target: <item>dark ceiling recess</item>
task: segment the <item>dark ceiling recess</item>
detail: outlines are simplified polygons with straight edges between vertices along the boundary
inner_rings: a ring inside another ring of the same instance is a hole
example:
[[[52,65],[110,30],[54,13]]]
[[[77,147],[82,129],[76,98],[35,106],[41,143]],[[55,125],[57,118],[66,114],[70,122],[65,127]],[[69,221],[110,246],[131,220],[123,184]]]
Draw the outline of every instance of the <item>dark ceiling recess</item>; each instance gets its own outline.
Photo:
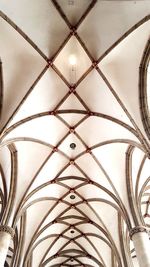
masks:
[[[75,199],[75,195],[70,195],[70,199],[74,200]]]
[[[71,143],[70,146],[70,148],[74,150],[76,148],[76,144],[75,143]]]

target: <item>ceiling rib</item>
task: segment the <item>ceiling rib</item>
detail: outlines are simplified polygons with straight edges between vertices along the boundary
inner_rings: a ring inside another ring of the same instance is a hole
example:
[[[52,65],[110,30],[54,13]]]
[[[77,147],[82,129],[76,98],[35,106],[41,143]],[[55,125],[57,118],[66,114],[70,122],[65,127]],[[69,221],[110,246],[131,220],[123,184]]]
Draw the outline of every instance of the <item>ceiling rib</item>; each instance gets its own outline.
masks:
[[[62,122],[68,129],[67,133],[61,138],[55,147],[51,145],[52,150],[37,171],[25,192],[17,209],[13,225],[16,226],[18,218],[20,217],[22,227],[20,233],[21,237],[24,233],[24,227],[27,208],[40,200],[40,198],[27,204],[27,201],[39,190],[47,185],[56,184],[69,190],[59,198],[47,198],[47,200],[55,200],[54,204],[50,209],[36,230],[29,245],[24,258],[24,266],[31,266],[32,252],[36,246],[35,242],[44,230],[54,224],[61,223],[68,226],[68,228],[73,227],[78,231],[80,231],[78,225],[88,223],[93,225],[109,239],[107,241],[101,238],[113,251],[112,258],[114,257],[118,265],[122,266],[120,256],[111,236],[105,227],[104,228],[92,221],[78,206],[83,203],[93,210],[89,203],[96,201],[105,202],[120,212],[121,210],[123,216],[130,229],[131,226],[128,214],[115,188],[114,189],[115,194],[104,187],[93,181],[89,175],[85,173],[83,169],[76,163],[76,159],[87,153],[94,159],[100,169],[103,170],[105,176],[113,187],[113,185],[107,173],[98,160],[91,151],[100,145],[95,145],[89,148],[83,138],[76,132],[76,128],[80,125],[87,119],[94,116],[112,121],[124,127],[137,136],[141,143],[141,145],[131,140],[119,139],[107,141],[100,144],[101,145],[114,142],[122,142],[133,145],[148,153],[149,149],[149,145],[145,138],[127,110],[117,95],[109,82],[100,69],[98,65],[101,60],[120,42],[125,38],[134,30],[150,18],[148,15],[125,34],[109,49],[96,62],[76,31],[80,25],[97,2],[93,0],[87,9],[75,26],[72,25],[56,0],[52,0],[52,2],[58,11],[60,15],[69,27],[71,31],[70,33],[60,46],[57,51],[51,59],[48,59],[35,44],[31,41],[29,37],[6,16],[2,12],[0,15],[4,19],[16,30],[20,33],[25,40],[45,59],[48,64],[41,73],[22,100],[16,109],[8,122],[9,124],[10,121],[18,111],[38,82],[43,76],[50,66],[68,87],[69,90],[67,94],[62,98],[53,111],[49,111],[31,116],[22,120],[7,128],[7,124],[6,123],[2,139],[9,133],[24,123],[39,117],[50,115],[54,116]],[[135,128],[135,129],[113,117],[91,111],[85,102],[76,91],[77,86],[82,82],[93,69],[96,69],[100,76],[104,81],[117,100],[119,104],[127,115]],[[60,264],[55,264],[58,266],[71,266],[66,264],[72,259],[78,263],[73,266],[93,266],[82,263],[82,257],[88,258],[94,262],[98,266],[106,266],[102,258],[99,254],[98,256],[100,260],[89,254],[83,246],[75,240],[84,236],[86,240],[87,238],[95,233],[89,233],[84,234],[81,230],[81,235],[72,239],[65,237],[64,234],[68,230],[64,230],[60,235],[55,235],[56,239],[48,249],[44,255],[40,263],[40,266],[45,266],[54,259],[59,259],[61,256],[67,259]],[[73,86],[69,83],[64,76],[55,65],[55,60],[72,36],[75,36],[88,57],[91,61],[91,66],[79,79]],[[60,153],[68,159],[68,163],[62,167],[55,177],[54,179],[38,187],[30,192],[31,185],[33,184],[41,170],[52,156],[55,153]],[[85,146],[85,150],[74,158],[69,157],[58,148],[68,136],[72,132],[81,142]],[[75,191],[89,184],[105,192],[115,201],[115,204],[105,200],[96,198],[84,199],[80,193]],[[76,96],[82,105],[86,110],[58,110],[58,109],[72,93]],[[59,115],[65,113],[79,113],[87,115],[79,121],[76,125],[72,127],[63,119]],[[64,203],[69,206],[61,212],[55,219],[43,228],[40,229],[46,218],[60,203]],[[59,249],[57,253],[47,259],[46,258],[51,247],[56,243],[58,239],[64,237],[69,241]],[[63,173],[70,165],[74,165],[82,174],[85,178],[77,177],[60,177]],[[82,200],[74,204],[66,201],[63,199],[71,192],[76,193]],[[81,183],[73,188],[63,183],[63,181],[68,179],[72,179],[81,181]],[[80,213],[81,217],[74,215],[65,215],[72,208]],[[79,250],[73,249],[66,249],[67,245],[72,242],[80,248]],[[16,176],[17,160],[12,166],[12,176]],[[73,218],[79,221],[72,226],[72,225],[66,221]],[[21,239],[16,239],[16,243],[20,246],[18,250],[21,251],[21,243],[25,241]],[[14,192],[9,191],[10,199],[12,201]],[[90,243],[96,252],[98,252],[92,241]],[[10,139],[11,144],[18,140],[14,138]],[[4,144],[11,146],[7,140]],[[20,261],[19,254],[17,259],[18,263]],[[6,221],[9,219],[10,215],[9,213]],[[95,237],[100,238],[96,233]],[[70,253],[75,254],[73,257]],[[36,243],[41,242],[44,240],[41,240]],[[8,201],[8,207],[10,201]]]

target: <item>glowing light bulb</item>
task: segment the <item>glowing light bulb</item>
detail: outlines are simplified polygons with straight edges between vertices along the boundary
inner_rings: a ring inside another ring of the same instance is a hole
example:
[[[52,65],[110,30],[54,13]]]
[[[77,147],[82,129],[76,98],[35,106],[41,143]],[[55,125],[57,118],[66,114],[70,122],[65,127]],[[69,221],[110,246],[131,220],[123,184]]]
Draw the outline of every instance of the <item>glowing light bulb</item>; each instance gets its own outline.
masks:
[[[71,86],[72,85],[76,83],[76,71],[77,67],[76,62],[77,64],[77,59],[75,55],[73,54],[72,53],[69,57],[69,72],[70,80],[69,78],[70,82]]]
[[[75,66],[77,61],[75,55],[71,54],[73,55],[70,55],[69,60],[69,62],[71,66]]]

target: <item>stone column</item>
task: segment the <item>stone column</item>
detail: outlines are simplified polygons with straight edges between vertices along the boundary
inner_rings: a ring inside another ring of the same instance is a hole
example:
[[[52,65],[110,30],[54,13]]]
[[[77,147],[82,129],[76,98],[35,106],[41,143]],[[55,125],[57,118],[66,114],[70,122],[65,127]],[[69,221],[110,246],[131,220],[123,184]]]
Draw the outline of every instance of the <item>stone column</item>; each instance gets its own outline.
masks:
[[[4,263],[5,263],[8,252],[9,247],[11,239],[11,237],[12,239],[14,235],[14,231],[11,227],[4,225],[0,225],[0,267],[4,267]]]
[[[138,262],[140,267],[150,267],[150,243],[148,231],[146,227],[142,226],[137,226],[130,230],[130,236],[134,244],[135,249]]]

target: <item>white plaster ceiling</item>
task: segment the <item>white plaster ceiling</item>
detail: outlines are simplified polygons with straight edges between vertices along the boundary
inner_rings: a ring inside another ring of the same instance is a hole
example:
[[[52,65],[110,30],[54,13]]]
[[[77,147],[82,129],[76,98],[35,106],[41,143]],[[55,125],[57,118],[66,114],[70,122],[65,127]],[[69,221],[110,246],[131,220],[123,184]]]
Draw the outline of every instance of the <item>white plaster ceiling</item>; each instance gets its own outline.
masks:
[[[13,257],[7,257],[7,261],[11,267],[48,267],[69,266],[102,267],[126,266],[125,259],[122,251],[123,245],[120,240],[120,232],[126,237],[127,227],[134,226],[134,219],[131,215],[127,184],[129,177],[133,187],[133,194],[138,203],[143,185],[149,176],[149,141],[144,129],[140,114],[139,99],[139,68],[142,57],[150,32],[150,1],[116,1],[64,0],[52,1],[48,0],[40,1],[18,0],[8,1],[0,0],[1,17],[0,26],[1,37],[0,43],[3,83],[3,91],[1,119],[1,146],[0,150],[1,168],[1,178],[0,182],[4,205],[1,200],[1,224],[8,224],[16,229],[16,243],[11,243]],[[149,181],[144,194],[142,190],[143,197],[142,215],[148,214],[148,205],[145,205],[149,198]],[[76,56],[76,71],[72,85],[72,74],[68,59],[72,53]],[[76,147],[73,151],[70,147],[70,143],[75,143]],[[149,226],[149,216],[145,220]],[[132,263],[137,266],[134,258]],[[71,199],[72,194],[76,199]],[[127,172],[131,169],[131,175]]]

